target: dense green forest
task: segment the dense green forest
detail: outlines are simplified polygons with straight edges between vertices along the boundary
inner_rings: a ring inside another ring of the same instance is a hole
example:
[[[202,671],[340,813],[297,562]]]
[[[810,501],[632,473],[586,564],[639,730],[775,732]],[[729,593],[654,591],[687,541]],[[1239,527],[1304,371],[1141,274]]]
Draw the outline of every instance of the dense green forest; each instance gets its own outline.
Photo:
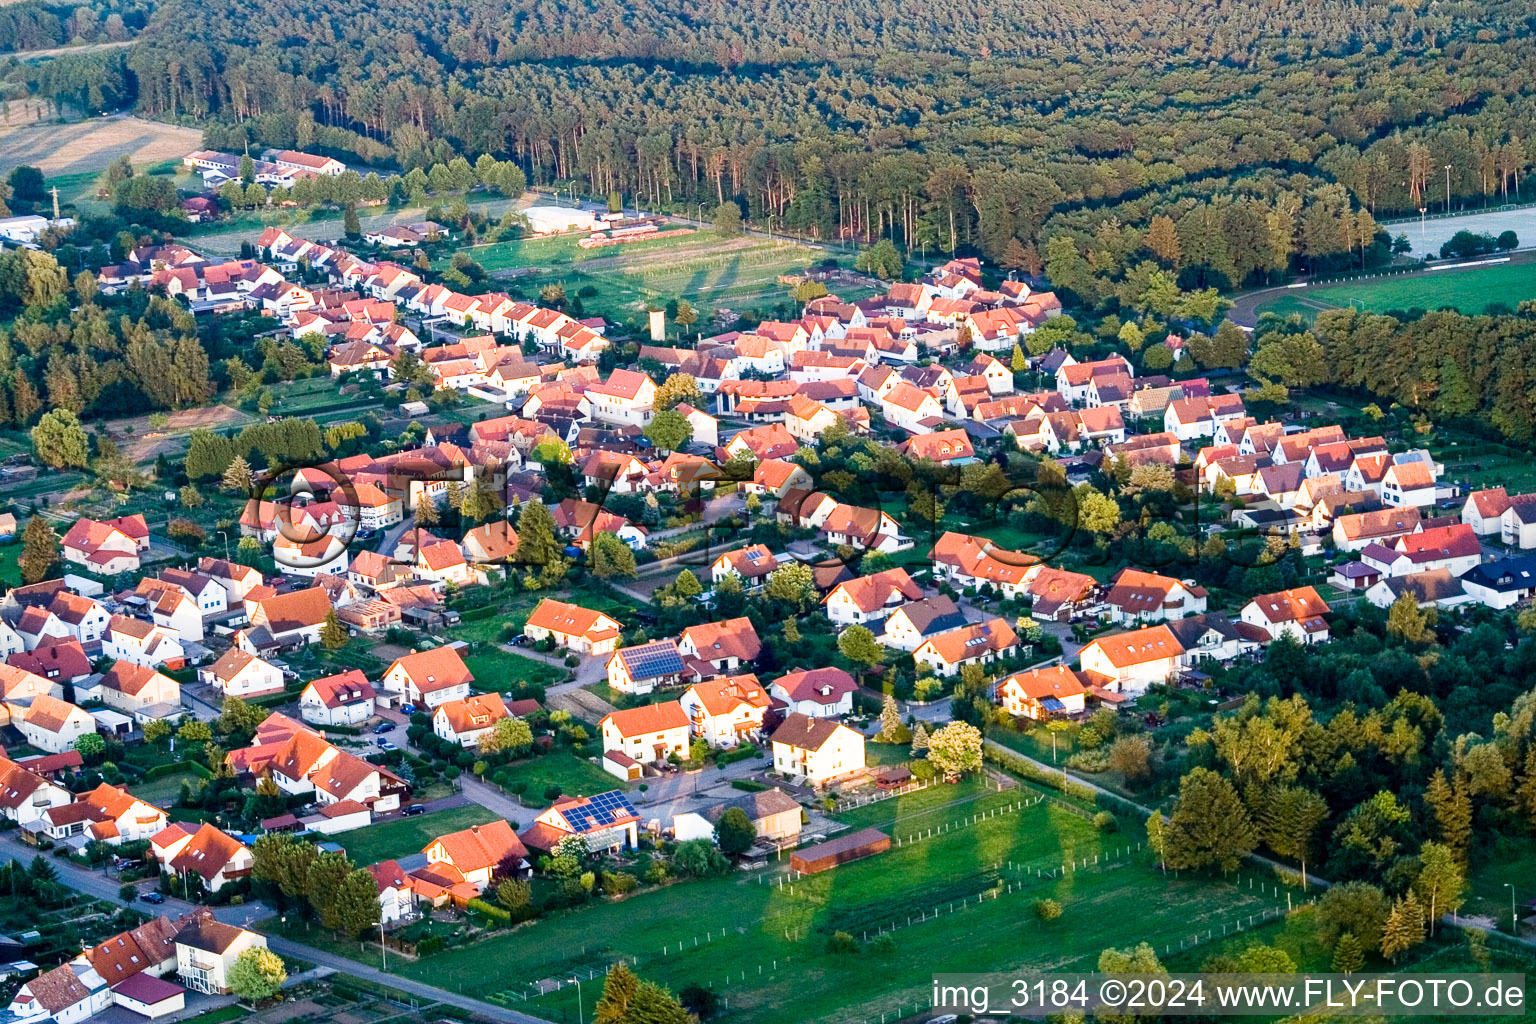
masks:
[[[266,144],[317,149],[374,167],[407,170],[483,153],[517,162],[531,182],[574,181],[596,196],[619,191],[646,205],[675,208],[737,200],[751,218],[817,238],[890,238],[913,249],[978,251],[1000,261],[1017,239],[1012,263],[1034,271],[1052,235],[1068,235],[1093,274],[1080,277],[1081,297],[1094,302],[1151,248],[1191,286],[1236,285],[1288,269],[1333,270],[1380,258],[1375,217],[1528,198],[1527,170],[1536,160],[1536,51],[1528,3],[1494,2],[1131,3],[1000,0],[974,5],[699,3],[528,0],[434,4],[414,0],[378,7],[289,0],[254,5],[222,0],[161,0],[128,53],[11,66],[7,78],[77,106],[129,95],[142,114],[205,124],[210,145]],[[1184,254],[1153,245],[1147,234],[1158,216],[1176,225]],[[1200,244],[1218,224],[1234,237],[1226,246]]]

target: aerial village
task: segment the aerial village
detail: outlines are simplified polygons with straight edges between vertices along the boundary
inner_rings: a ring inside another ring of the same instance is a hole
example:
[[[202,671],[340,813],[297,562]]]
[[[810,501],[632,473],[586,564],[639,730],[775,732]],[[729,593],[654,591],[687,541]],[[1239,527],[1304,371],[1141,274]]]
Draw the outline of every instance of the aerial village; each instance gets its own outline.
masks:
[[[1213,704],[1243,697],[1212,678],[1277,644],[1326,645],[1341,602],[1406,616],[1516,607],[1536,591],[1536,495],[1457,487],[1429,451],[1348,432],[1322,415],[1260,422],[1232,380],[1144,375],[1124,355],[1088,360],[1028,342],[1062,312],[1056,296],[962,258],[866,299],[808,298],[799,318],[690,338],[653,313],[650,339],[610,338],[614,326],[497,294],[462,294],[390,256],[446,232],[430,221],[367,234],[357,252],[267,228],[249,259],[212,260],[179,243],[136,248],[97,276],[103,295],[142,289],[174,299],[200,318],[259,312],[277,337],[316,341],[338,386],[406,393],[405,417],[428,418],[430,397],[456,393],[473,417],[413,428],[391,444],[309,465],[223,467],[223,499],[239,512],[221,556],[186,557],[139,513],[58,522],[58,564],[48,580],[11,587],[0,609],[0,713],[8,750],[0,760],[1,846],[99,872],[145,920],[49,964],[15,959],[21,984],[8,1020],[78,1022],[116,1006],[152,1020],[232,991],[231,976],[269,953],[260,899],[284,910],[309,898],[326,926],[422,956],[444,920],[497,928],[696,872],[785,863],[808,875],[887,850],[890,836],[837,821],[837,806],[947,783],[982,769],[982,725],[1015,729],[1116,718],[1156,729],[1171,691]],[[1149,493],[1198,510],[1127,544],[1117,532]],[[255,167],[264,185],[344,171],[338,161],[287,152]],[[1204,582],[1179,554],[1215,559],[1255,543],[1275,564]],[[307,896],[282,881],[292,857],[340,865],[332,894]],[[206,151],[186,158],[214,185],[241,177],[240,158]],[[1060,543],[1017,523],[1054,523]]]

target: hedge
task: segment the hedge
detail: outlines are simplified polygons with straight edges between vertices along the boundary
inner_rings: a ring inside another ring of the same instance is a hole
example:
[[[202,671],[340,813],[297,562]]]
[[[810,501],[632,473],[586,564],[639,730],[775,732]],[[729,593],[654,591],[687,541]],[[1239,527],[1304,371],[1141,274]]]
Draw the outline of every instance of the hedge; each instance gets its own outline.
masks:
[[[465,610],[460,613],[460,623],[482,620],[494,617],[501,610],[495,605],[487,605],[481,607]]]
[[[1027,758],[993,744],[986,744],[984,748],[984,758],[998,764],[1006,770],[1054,788],[1068,795],[1097,804],[1098,791],[1087,786],[1073,781],[1061,772],[1045,769]]]
[[[485,917],[505,923],[510,923],[511,915],[508,910],[490,903],[482,898],[476,897],[467,901],[466,909],[481,914]]]
[[[144,772],[145,782],[184,772],[189,772],[203,779],[212,778],[211,772],[201,764],[193,761],[185,761],[152,766]]]

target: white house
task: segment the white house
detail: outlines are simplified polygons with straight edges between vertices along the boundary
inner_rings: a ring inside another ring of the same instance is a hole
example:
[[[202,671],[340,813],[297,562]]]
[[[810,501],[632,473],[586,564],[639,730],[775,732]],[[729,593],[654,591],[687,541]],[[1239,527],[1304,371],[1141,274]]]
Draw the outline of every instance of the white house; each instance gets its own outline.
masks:
[[[438,705],[432,716],[433,731],[438,737],[465,747],[477,746],[492,730],[498,722],[509,714],[501,696],[495,693],[474,695]]]
[[[1079,658],[1082,671],[1093,674],[1089,680],[1113,691],[1129,695],[1138,695],[1155,683],[1165,682],[1177,672],[1185,649],[1166,625],[1155,625],[1136,630],[1092,640],[1080,651]]]
[[[605,752],[617,750],[633,760],[643,763],[663,762],[673,757],[684,758],[689,754],[691,720],[678,701],[673,700],[610,713],[599,722]]]
[[[199,668],[199,679],[205,685],[216,687],[227,696],[236,696],[244,698],[281,692],[285,685],[282,671],[258,656],[233,646],[211,665]]]
[[[771,699],[754,674],[736,676],[721,677],[696,683],[688,688],[678,700],[690,722],[693,736],[703,738],[713,749],[733,748],[745,738],[760,734]]]
[[[359,669],[351,669],[314,680],[307,684],[299,699],[300,717],[308,723],[321,726],[356,726],[374,716],[376,695],[373,687]]]
[[[855,680],[846,672],[833,666],[815,670],[791,672],[770,683],[770,695],[786,703],[788,711],[809,717],[826,718],[840,717],[851,712],[853,692],[858,688]]]
[[[818,788],[863,774],[866,768],[863,735],[833,719],[811,717],[792,711],[771,736],[773,770],[790,777],[803,777],[807,783]]]
[[[177,636],[167,627],[121,615],[114,615],[109,622],[102,646],[104,656],[117,660],[154,667],[163,666],[178,668],[184,662],[185,652]]]

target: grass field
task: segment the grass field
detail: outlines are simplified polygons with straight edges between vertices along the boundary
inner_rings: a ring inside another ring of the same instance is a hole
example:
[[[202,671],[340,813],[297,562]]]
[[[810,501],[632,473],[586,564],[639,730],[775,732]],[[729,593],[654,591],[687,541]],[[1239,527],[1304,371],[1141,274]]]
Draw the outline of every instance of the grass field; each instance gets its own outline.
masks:
[[[1467,916],[1481,916],[1491,918],[1503,929],[1509,928],[1510,900],[1510,885],[1514,886],[1517,904],[1523,904],[1536,896],[1536,844],[1510,835],[1496,838],[1493,849],[1472,864],[1468,876],[1467,900],[1460,912]]]
[[[615,790],[626,790],[627,785],[591,763],[567,751],[555,751],[498,771],[494,775],[494,781],[507,788],[520,781],[527,783],[527,788],[521,798],[527,804],[542,807],[552,802],[545,797],[545,788],[558,784],[563,795],[585,796]],[[535,812],[530,809],[527,820],[532,820]]]
[[[1500,303],[1513,309],[1519,302],[1536,296],[1536,262],[1456,271],[1432,272],[1400,277],[1296,289],[1259,305],[1257,313],[1273,312],[1282,315],[1299,313],[1309,320],[1324,310],[1352,306],[1376,311],[1453,308],[1468,314],[1480,314],[1492,303]]]
[[[806,269],[818,256],[818,252],[801,244],[750,237],[719,239],[707,230],[671,238],[596,249],[579,249],[576,235],[516,240],[471,247],[462,250],[493,274],[529,296],[547,284],[561,283],[571,297],[588,285],[597,293],[582,299],[586,309],[616,317],[634,315],[653,299],[686,298],[705,311],[720,307],[742,310],[781,302],[787,289],[777,281],[781,275]]]
[[[362,866],[419,853],[426,845],[439,836],[498,819],[493,813],[477,804],[418,816],[399,819],[341,835],[338,840],[354,864]]]
[[[712,986],[729,1001],[723,1020],[779,1024],[856,1019],[921,997],[935,971],[998,970],[1025,963],[1038,970],[1088,969],[1104,948],[1144,939],[1162,946],[1274,906],[1277,898],[1221,881],[1163,875],[1143,853],[1127,852],[1138,837],[1099,832],[1086,818],[1051,801],[1008,812],[1006,806],[1037,795],[1029,786],[998,794],[975,781],[959,786],[938,786],[842,814],[849,825],[893,828],[900,834],[951,827],[930,838],[781,887],[747,874],[664,887],[616,903],[600,903],[398,968],[399,973],[523,1009],[524,985],[600,970],[621,956],[637,959],[639,973],[677,990],[694,981]],[[554,1019],[576,1019],[576,991],[570,986],[527,1003],[527,1011]],[[828,939],[839,930],[870,941],[858,955],[829,955]],[[1030,912],[1034,900],[1047,895],[1062,902],[1066,913],[1056,922],[1041,925]],[[1048,878],[1033,872],[1059,870],[1062,862],[1115,854],[1100,864]],[[893,943],[874,943],[877,930],[899,923]],[[1136,907],[1136,927],[1126,928],[1126,907]],[[373,963],[377,953],[360,949],[352,955]],[[589,1011],[597,991],[588,983],[585,1004]],[[997,812],[969,825],[968,816]]]

